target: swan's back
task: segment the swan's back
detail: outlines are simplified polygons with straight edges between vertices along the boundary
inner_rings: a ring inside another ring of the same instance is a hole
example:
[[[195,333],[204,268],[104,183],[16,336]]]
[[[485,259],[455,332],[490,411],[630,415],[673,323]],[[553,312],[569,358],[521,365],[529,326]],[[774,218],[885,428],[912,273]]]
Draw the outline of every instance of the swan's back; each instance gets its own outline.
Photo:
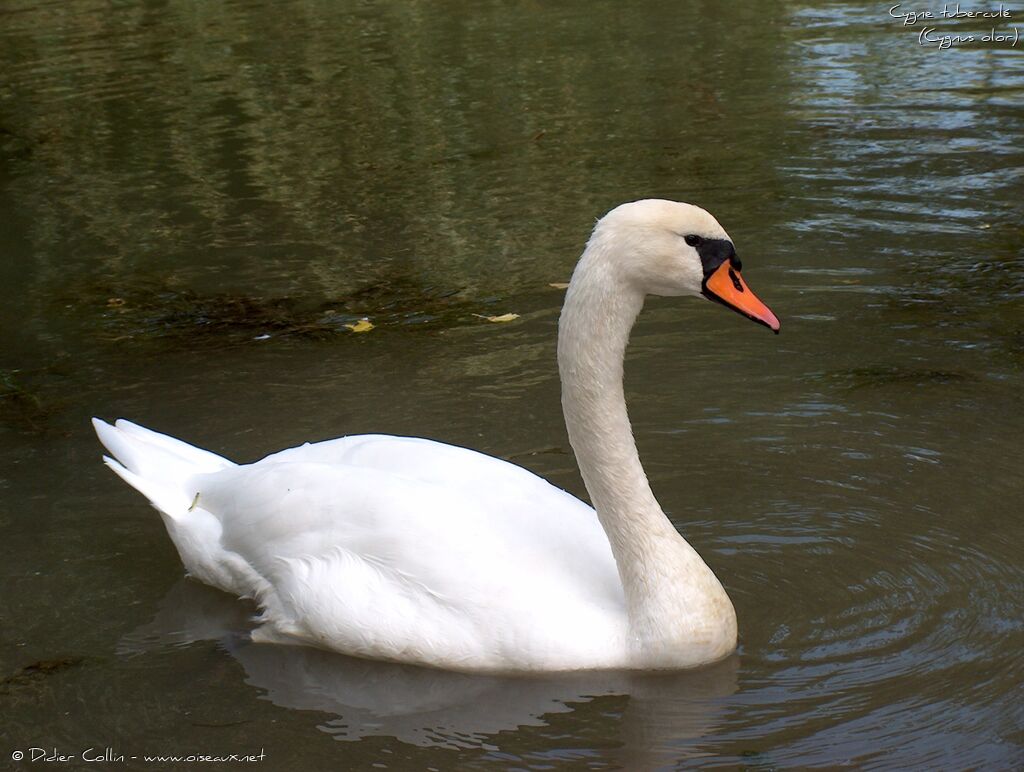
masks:
[[[172,480],[152,480],[160,464],[136,450],[132,462],[150,473],[139,490],[178,488],[178,496],[150,500],[161,510],[172,500],[176,508],[164,516],[187,569],[203,580],[237,594],[255,597],[264,609],[258,639],[300,641],[355,655],[467,670],[571,669],[615,666],[610,658],[621,655],[626,626],[622,591],[608,542],[591,508],[525,469],[471,450],[416,438],[364,435],[305,445],[277,453],[251,465],[211,464],[209,453],[201,470]],[[106,444],[111,432],[138,432],[125,421],[100,432]],[[153,454],[165,453],[170,438],[153,441]],[[134,485],[138,478],[129,465],[125,478]],[[183,443],[172,445],[180,456]]]

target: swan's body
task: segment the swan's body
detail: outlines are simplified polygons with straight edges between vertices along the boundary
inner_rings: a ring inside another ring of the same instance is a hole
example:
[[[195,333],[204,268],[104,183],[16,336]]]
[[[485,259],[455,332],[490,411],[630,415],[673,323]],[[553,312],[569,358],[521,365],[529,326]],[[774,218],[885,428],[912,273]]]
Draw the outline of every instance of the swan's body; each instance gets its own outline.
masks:
[[[731,242],[713,217],[696,207],[664,201],[640,201],[617,208],[599,222],[572,278],[560,323],[559,360],[568,433],[596,510],[518,466],[470,450],[422,439],[372,435],[348,437],[286,450],[244,466],[125,421],[94,421],[101,440],[116,458],[106,462],[157,507],[189,573],[210,585],[258,600],[263,612],[255,637],[263,640],[306,643],[353,655],[469,671],[556,671],[605,668],[684,668],[720,659],[736,647],[736,620],[732,604],[714,574],[669,523],[651,492],[632,439],[622,389],[622,363],[629,332],[646,294],[706,294],[777,330],[778,322],[741,283]]]

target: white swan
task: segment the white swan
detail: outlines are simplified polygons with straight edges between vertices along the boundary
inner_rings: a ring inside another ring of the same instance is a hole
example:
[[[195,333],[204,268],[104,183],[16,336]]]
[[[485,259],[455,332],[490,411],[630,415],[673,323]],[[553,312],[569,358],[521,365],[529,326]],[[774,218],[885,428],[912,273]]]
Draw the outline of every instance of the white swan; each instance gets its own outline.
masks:
[[[715,219],[697,206],[661,200],[644,200],[618,206],[598,222],[571,279],[559,324],[558,356],[567,431],[595,509],[516,465],[466,449],[423,439],[377,435],[354,436],[288,449],[241,467],[212,453],[119,419],[114,426],[93,419],[99,438],[114,457],[104,461],[157,508],[189,574],[235,595],[254,597],[263,610],[256,640],[309,644],[357,656],[477,672],[687,668],[720,659],[736,648],[736,620],[733,606],[717,578],[666,518],[651,491],[633,441],[622,388],[624,349],[646,294],[706,296],[778,331],[780,322],[744,285],[731,239]]]

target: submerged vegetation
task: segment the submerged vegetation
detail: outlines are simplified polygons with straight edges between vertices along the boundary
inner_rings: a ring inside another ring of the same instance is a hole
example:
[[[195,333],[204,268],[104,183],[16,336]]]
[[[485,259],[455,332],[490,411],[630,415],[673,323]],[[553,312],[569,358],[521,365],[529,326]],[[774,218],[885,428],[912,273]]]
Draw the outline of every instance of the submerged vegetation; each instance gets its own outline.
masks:
[[[0,677],[0,696],[9,706],[21,697],[28,696],[43,688],[47,683],[46,679],[50,676],[61,674],[68,670],[81,666],[86,660],[80,656],[66,656],[50,659],[41,659],[20,668],[5,677]]]
[[[462,323],[476,314],[481,302],[472,301],[459,291],[416,286],[407,281],[388,281],[368,285],[338,300],[311,301],[287,296],[274,297],[221,293],[205,295],[165,283],[100,285],[85,290],[77,287],[73,304],[65,297],[59,302],[77,314],[85,307],[87,313],[98,313],[102,339],[115,342],[162,339],[185,340],[190,344],[214,346],[233,345],[276,338],[315,339],[366,332],[382,326],[435,329]]]
[[[62,375],[62,368],[59,364],[50,366],[40,371],[26,372],[15,370],[0,370],[0,427],[22,432],[45,433],[51,430],[51,418],[63,409],[63,400],[43,394],[44,385],[52,382],[54,376]]]

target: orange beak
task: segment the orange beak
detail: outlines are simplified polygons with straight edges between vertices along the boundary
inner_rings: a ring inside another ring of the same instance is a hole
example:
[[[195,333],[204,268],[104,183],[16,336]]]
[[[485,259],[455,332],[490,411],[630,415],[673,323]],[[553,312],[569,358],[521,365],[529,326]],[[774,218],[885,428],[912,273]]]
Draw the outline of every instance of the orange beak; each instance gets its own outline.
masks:
[[[710,299],[720,303],[740,313],[753,321],[763,324],[777,334],[781,326],[779,320],[769,308],[755,296],[743,280],[739,271],[733,267],[730,260],[726,260],[703,281],[703,294]]]

